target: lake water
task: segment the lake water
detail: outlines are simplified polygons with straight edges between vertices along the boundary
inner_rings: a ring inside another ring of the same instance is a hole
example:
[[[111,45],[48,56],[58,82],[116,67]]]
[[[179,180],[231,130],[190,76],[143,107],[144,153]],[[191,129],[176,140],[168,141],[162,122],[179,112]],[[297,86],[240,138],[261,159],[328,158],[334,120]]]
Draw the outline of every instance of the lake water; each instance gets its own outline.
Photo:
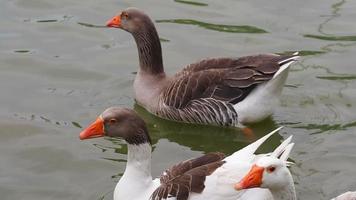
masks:
[[[356,189],[356,51],[356,1],[336,0],[279,0],[263,1],[259,0],[239,1],[233,0],[219,1],[209,0],[194,4],[179,0],[126,1],[64,0],[59,1],[41,0],[0,0],[0,171],[0,195],[2,200],[76,199],[112,199],[113,190],[124,170],[126,162],[126,147],[122,141],[102,138],[84,141],[78,139],[79,132],[107,107],[117,105],[134,108],[147,120],[154,143],[153,158],[153,175],[157,176],[166,168],[179,161],[211,151],[221,151],[229,154],[245,146],[255,139],[281,125],[286,127],[270,140],[259,152],[266,152],[277,146],[283,138],[294,135],[295,147],[290,158],[296,163],[291,168],[299,199],[329,199],[344,191]],[[131,6],[142,8],[154,19],[161,38],[166,71],[172,74],[188,64],[206,57],[229,56],[235,57],[252,54],[270,52],[276,53],[299,50],[304,55],[298,64],[294,64],[281,98],[281,104],[271,118],[252,126],[256,138],[246,138],[238,129],[188,125],[170,122],[156,118],[134,104],[132,85],[138,65],[137,49],[131,35],[121,30],[100,28],[109,19],[121,10]],[[244,25],[251,27],[237,27]]]

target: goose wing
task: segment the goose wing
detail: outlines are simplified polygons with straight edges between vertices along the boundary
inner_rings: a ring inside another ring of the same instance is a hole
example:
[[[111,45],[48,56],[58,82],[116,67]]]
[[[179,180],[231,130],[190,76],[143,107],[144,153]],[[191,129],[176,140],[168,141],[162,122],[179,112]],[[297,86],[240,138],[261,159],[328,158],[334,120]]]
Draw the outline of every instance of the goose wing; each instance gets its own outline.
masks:
[[[162,97],[165,104],[179,109],[185,107],[193,100],[208,98],[212,98],[221,101],[235,104],[241,101],[258,85],[272,79],[275,74],[283,64],[294,61],[295,55],[285,56],[270,54],[263,54],[259,55],[242,57],[237,59],[231,58],[222,58],[206,59],[196,63],[191,64],[186,67],[180,72],[175,75],[171,84],[164,90]]]
[[[215,152],[217,153],[210,153],[200,157],[182,162],[175,165],[169,169],[164,172],[160,179],[161,185],[155,190],[151,196],[150,200],[157,200],[166,199],[169,197],[176,197],[177,200],[187,200],[189,196],[190,192],[200,193],[204,190],[205,186],[204,184],[206,177],[212,173],[218,168],[226,162],[222,160],[226,157],[223,153]]]

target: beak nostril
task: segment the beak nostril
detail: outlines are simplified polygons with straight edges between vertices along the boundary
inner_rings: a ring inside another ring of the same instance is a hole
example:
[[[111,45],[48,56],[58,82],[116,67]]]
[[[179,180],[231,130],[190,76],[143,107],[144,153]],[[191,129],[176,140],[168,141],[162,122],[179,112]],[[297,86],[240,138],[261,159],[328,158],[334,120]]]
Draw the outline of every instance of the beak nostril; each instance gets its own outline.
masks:
[[[118,16],[116,16],[112,18],[107,22],[106,26],[107,25],[108,27],[121,28],[121,18]]]

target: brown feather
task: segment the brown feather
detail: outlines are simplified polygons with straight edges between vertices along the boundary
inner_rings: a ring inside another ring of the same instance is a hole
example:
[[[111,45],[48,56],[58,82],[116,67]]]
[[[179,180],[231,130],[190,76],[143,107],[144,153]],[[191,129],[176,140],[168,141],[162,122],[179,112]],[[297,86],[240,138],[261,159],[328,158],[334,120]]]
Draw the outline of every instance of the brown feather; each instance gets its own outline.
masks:
[[[182,162],[175,165],[166,171],[160,178],[161,186],[156,189],[151,196],[151,200],[159,200],[164,199],[170,196],[175,197],[179,200],[187,200],[191,192],[200,193],[204,190],[205,186],[204,184],[206,177],[210,175],[218,168],[226,162],[222,160],[226,157],[223,153],[215,152],[217,153],[210,153],[200,157]]]
[[[239,58],[219,58],[207,59],[189,65],[171,79],[171,84],[164,89],[160,97],[160,108],[156,112],[157,115],[168,119],[192,123],[209,124],[213,124],[225,126],[236,126],[238,123],[238,115],[233,106],[242,101],[258,86],[272,79],[275,74],[283,64],[293,61],[294,55],[283,56],[272,54],[263,54],[261,55],[248,56]]]
[[[171,84],[166,89],[163,93],[165,104],[176,108],[184,108],[192,100],[202,98],[215,98],[226,102],[235,103],[242,100],[252,91],[255,86],[268,81],[273,78],[273,75],[279,70],[280,66],[279,62],[293,56],[283,56],[271,54],[263,54],[259,55],[242,57],[237,59],[229,58],[224,58],[206,59],[196,63],[190,64],[179,73],[177,73]]]

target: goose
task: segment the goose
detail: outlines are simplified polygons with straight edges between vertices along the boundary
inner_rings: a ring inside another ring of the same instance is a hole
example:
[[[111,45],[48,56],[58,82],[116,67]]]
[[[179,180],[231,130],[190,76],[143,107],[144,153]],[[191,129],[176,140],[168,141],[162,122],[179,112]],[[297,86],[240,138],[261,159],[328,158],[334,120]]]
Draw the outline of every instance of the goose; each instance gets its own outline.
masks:
[[[274,156],[263,157],[256,161],[256,163],[251,167],[249,172],[241,179],[239,183],[235,184],[234,188],[238,191],[240,191],[244,189],[255,188],[259,187],[268,189],[272,194],[272,200],[297,200],[296,195],[293,178],[288,168],[289,162],[287,162],[287,158],[289,158],[284,155],[289,155],[290,150],[293,146],[293,143],[284,150],[286,153],[279,158]]]
[[[291,55],[263,54],[234,58],[223,57],[215,58],[208,58],[188,65],[181,71],[172,76],[166,75],[163,65],[161,43],[154,24],[148,15],[136,8],[127,8],[107,22],[107,27],[120,28],[132,34],[137,45],[140,66],[133,84],[135,100],[140,105],[153,114],[165,119],[182,122],[226,126],[244,127],[244,124],[254,123],[262,120],[271,115],[279,99],[283,87],[288,75],[290,65],[298,59],[298,52]]]
[[[284,148],[284,153],[279,158],[276,156],[266,156],[259,159],[251,166],[248,172],[239,182],[234,185],[235,190],[240,191],[253,188],[263,188],[267,189],[271,192],[273,200],[296,200],[296,193],[293,179],[288,167],[292,163],[287,161],[290,152],[294,144],[292,143]],[[348,191],[330,200],[356,200],[356,191],[353,192]]]
[[[141,117],[134,111],[130,109],[118,107],[112,107],[107,109],[90,125],[81,132],[79,136],[81,140],[106,136],[121,138],[125,140],[128,146],[127,162],[125,172],[117,184],[114,191],[114,200],[160,200],[164,199],[177,200],[223,200],[267,199],[272,197],[271,192],[267,189],[257,189],[238,191],[234,189],[234,185],[248,172],[250,166],[258,159],[268,156],[280,157],[285,160],[288,156],[293,144],[290,137],[286,140],[278,147],[272,153],[255,155],[255,151],[272,135],[281,129],[281,127],[268,134],[251,144],[227,157],[223,153],[215,152],[206,154],[200,157],[184,161],[177,164],[164,171],[160,178],[152,179],[151,170],[151,140],[145,123]]]

